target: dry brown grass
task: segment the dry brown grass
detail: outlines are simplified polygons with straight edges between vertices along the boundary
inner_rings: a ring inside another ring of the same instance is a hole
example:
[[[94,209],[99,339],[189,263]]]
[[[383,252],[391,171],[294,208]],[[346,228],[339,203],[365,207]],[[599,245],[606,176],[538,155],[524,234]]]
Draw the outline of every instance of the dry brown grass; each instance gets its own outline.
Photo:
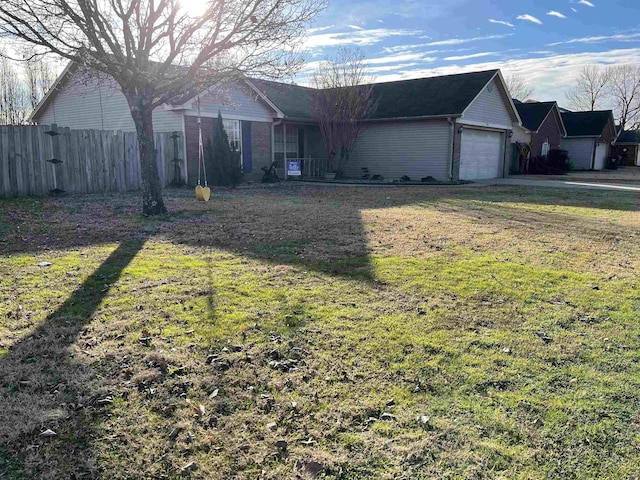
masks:
[[[305,478],[317,462],[325,478],[632,478],[639,468],[637,449],[640,380],[637,369],[639,341],[640,199],[632,194],[515,188],[336,188],[282,186],[272,189],[217,191],[209,205],[192,201],[190,192],[168,191],[169,219],[141,219],[136,196],[1,201],[0,206],[0,473],[6,478]],[[547,344],[534,333],[542,330],[553,338]],[[49,427],[58,434],[50,439],[39,435]],[[426,426],[415,420],[419,414],[431,417]],[[53,264],[49,269],[36,266],[43,259]],[[286,439],[286,451],[276,444]]]

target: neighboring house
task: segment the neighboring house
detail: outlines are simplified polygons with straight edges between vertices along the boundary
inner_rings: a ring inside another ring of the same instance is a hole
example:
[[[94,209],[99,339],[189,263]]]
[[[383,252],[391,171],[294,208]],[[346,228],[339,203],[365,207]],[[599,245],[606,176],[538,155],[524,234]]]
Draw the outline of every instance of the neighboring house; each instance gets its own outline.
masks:
[[[483,72],[374,84],[373,95],[379,100],[379,106],[351,155],[345,174],[359,179],[364,167],[373,175],[380,175],[389,180],[408,176],[415,180],[430,176],[442,181],[487,179],[505,176],[509,137],[514,125],[520,125],[520,118],[498,69]],[[261,80],[248,80],[209,91],[196,98],[181,99],[177,104],[158,107],[154,113],[155,132],[179,132],[184,138],[187,155],[184,166],[189,184],[195,184],[198,172],[198,99],[205,143],[212,136],[215,119],[220,110],[230,140],[240,149],[244,172],[249,180],[261,177],[260,168],[275,160],[284,169],[286,159],[319,159],[326,161],[327,156],[314,113],[310,88]],[[76,129],[135,130],[125,98],[113,82],[74,82],[75,68],[69,65],[30,119],[39,124],[55,124]]]
[[[622,165],[634,166],[640,166],[640,131],[636,130],[627,131],[627,130],[620,131],[620,132],[612,149],[612,155],[620,156],[622,159]]]
[[[514,101],[522,122],[522,127],[514,126],[514,135],[511,142],[529,143],[530,147],[531,157],[546,156],[550,150],[559,149],[562,138],[567,136],[567,132],[563,123],[560,111],[556,102],[527,102],[525,103]]]
[[[570,159],[576,170],[601,170],[607,167],[607,160],[610,156],[611,143],[616,139],[615,121],[611,110],[604,111],[570,112],[561,114],[568,136],[561,141],[561,148],[568,151]]]
[[[514,123],[520,125],[520,119],[506,88],[504,80],[499,70],[480,72],[375,84],[373,88],[373,97],[380,103],[357,143],[345,168],[345,174],[350,177],[360,177],[364,167],[373,175],[380,175],[387,179],[398,179],[406,175],[415,180],[430,176],[438,180],[472,180],[504,177],[508,139]],[[316,145],[320,138],[313,112],[311,97],[313,89],[264,81],[253,81],[257,88],[283,113],[287,139],[294,151],[305,139],[305,152],[309,149],[324,153],[324,148]]]

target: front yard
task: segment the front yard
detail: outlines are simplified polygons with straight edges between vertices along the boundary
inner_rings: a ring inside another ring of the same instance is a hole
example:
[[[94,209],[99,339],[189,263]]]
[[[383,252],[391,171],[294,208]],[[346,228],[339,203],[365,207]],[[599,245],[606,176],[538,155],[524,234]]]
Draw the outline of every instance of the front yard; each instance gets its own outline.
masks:
[[[280,186],[272,189],[216,191],[208,204],[196,203],[189,191],[167,191],[170,219],[141,218],[136,195],[0,201],[0,478],[153,478],[254,479],[321,478],[362,479],[468,478],[539,479],[639,478],[640,466],[640,196],[628,193],[529,188],[337,188]]]

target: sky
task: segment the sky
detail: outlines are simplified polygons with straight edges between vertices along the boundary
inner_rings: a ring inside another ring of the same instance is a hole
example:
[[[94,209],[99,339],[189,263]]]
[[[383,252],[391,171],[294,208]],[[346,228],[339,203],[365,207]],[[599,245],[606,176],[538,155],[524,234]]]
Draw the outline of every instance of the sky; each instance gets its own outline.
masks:
[[[542,101],[555,100],[562,104],[566,94],[585,65],[640,64],[640,0],[330,0],[329,6],[310,29],[304,46],[307,51],[307,63],[296,79],[300,84],[308,83],[311,74],[323,59],[333,56],[339,47],[358,48],[365,54],[369,73],[379,82],[500,68],[505,75],[520,74],[534,90],[532,98]]]

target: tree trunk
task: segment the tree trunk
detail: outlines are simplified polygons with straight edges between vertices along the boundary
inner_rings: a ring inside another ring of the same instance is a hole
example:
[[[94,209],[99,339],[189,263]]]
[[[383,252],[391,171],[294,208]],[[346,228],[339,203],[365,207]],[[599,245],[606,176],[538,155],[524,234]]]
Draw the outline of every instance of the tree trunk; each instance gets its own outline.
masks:
[[[152,103],[152,97],[149,92],[137,91],[128,96],[129,105],[136,129],[140,155],[143,202],[143,214],[147,216],[163,215],[167,213],[162,196],[162,189],[157,164],[153,130]]]

